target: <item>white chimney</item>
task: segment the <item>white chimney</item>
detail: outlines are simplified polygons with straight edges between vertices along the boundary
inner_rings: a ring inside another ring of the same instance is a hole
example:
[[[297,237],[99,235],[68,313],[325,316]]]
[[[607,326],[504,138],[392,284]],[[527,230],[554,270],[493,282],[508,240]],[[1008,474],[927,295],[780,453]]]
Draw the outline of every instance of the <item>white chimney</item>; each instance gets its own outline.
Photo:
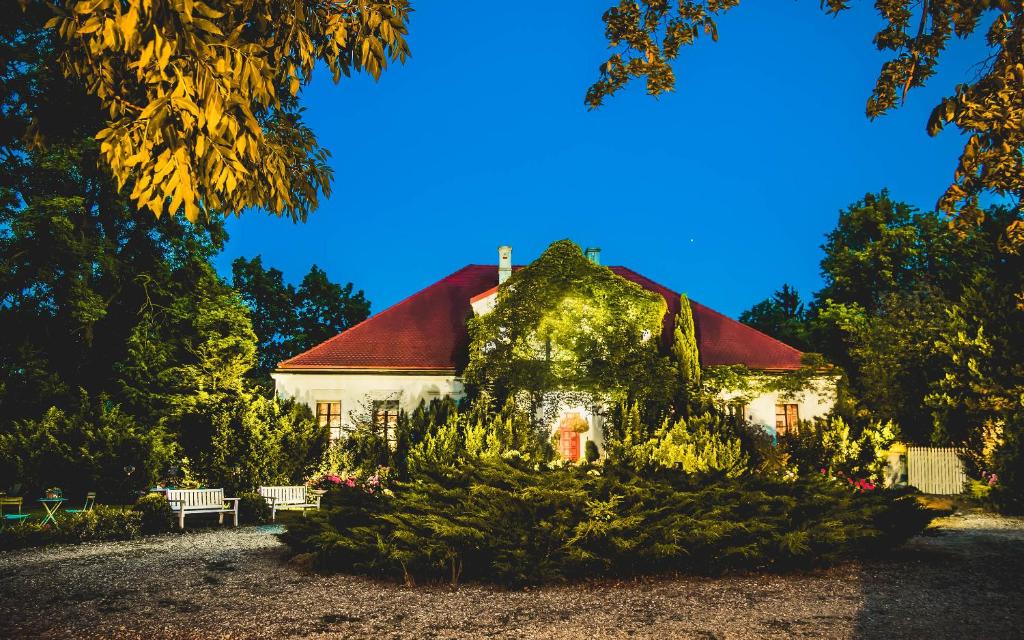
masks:
[[[511,276],[512,270],[512,265],[511,258],[512,248],[511,246],[503,245],[498,248],[499,261],[498,266],[498,284],[501,285]]]

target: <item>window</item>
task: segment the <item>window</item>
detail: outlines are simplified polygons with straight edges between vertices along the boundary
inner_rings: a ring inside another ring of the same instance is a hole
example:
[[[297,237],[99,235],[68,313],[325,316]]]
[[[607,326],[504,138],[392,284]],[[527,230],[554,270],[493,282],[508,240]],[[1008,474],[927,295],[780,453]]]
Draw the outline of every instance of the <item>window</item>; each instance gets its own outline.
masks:
[[[330,438],[333,440],[340,438],[342,430],[341,423],[341,403],[337,401],[316,402],[316,412],[317,424],[320,426],[327,426],[330,431]]]
[[[389,444],[394,447],[397,443],[397,426],[399,411],[399,402],[395,399],[387,400],[376,400],[372,402],[373,420],[374,426],[379,429],[382,429]]]
[[[729,403],[724,406],[724,411],[729,420],[736,424],[742,424],[746,419],[746,406],[742,403]]]
[[[799,423],[798,404],[776,404],[776,433],[780,436],[795,432]]]

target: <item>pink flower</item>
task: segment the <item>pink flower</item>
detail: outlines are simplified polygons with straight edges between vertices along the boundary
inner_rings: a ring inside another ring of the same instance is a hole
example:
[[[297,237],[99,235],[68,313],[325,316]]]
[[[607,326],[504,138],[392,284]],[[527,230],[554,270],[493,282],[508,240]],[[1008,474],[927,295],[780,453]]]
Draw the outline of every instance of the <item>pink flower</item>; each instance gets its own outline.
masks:
[[[356,484],[354,478],[350,477],[345,481],[345,485],[348,487],[355,487]]]
[[[821,474],[825,475],[827,472],[828,471],[824,468],[823,468],[820,470]]]

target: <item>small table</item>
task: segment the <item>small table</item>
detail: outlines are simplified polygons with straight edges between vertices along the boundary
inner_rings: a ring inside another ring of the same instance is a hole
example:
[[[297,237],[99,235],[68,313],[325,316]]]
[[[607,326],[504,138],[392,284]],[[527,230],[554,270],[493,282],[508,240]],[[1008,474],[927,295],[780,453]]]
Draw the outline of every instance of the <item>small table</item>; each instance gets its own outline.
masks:
[[[43,519],[41,524],[45,524],[48,522],[53,523],[55,528],[59,528],[56,521],[55,516],[59,510],[62,503],[67,500],[64,498],[40,498],[38,500],[43,506],[46,511],[46,515]]]

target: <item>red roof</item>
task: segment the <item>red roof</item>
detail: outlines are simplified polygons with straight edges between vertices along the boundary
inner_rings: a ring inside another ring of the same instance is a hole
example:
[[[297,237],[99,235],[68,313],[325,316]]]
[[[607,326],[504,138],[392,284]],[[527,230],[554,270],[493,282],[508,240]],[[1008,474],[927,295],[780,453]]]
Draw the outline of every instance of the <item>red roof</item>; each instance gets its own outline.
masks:
[[[460,371],[467,363],[469,339],[465,321],[472,316],[471,300],[479,299],[496,287],[497,265],[469,265],[342,333],[280,364],[280,369],[342,369],[432,371]],[[702,365],[742,364],[755,369],[798,369],[801,365],[801,352],[752,328],[690,300]],[[674,317],[679,309],[679,294],[625,267],[609,267],[617,274],[663,296],[670,312],[665,316],[662,339],[669,344],[674,328]]]

